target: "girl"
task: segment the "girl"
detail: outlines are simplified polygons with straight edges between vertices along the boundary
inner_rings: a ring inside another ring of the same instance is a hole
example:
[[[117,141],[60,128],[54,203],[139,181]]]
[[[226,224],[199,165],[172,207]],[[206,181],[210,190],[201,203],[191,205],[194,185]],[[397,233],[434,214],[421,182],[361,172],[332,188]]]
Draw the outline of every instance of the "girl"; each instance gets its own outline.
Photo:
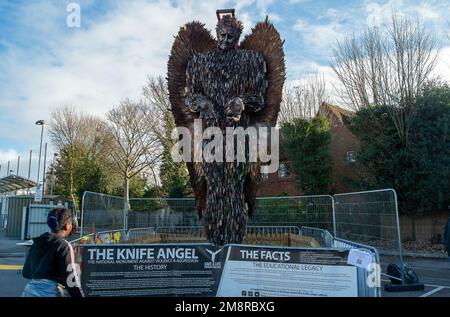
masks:
[[[82,291],[77,268],[75,264],[73,249],[69,242],[65,240],[70,234],[72,230],[72,223],[73,219],[70,211],[64,208],[55,208],[48,213],[47,223],[51,230],[51,233],[47,232],[36,238],[33,238],[33,244],[26,259],[22,273],[25,278],[32,279],[26,286],[22,296],[26,297],[82,297]]]

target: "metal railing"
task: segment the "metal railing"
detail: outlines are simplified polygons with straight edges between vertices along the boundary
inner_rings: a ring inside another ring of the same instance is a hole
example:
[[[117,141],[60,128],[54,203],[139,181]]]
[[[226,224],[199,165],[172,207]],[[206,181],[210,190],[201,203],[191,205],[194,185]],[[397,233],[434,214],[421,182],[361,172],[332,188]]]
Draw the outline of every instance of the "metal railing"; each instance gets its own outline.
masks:
[[[148,227],[146,228],[133,228],[128,230],[127,235],[127,240],[134,240],[143,237],[147,236],[156,235],[156,232],[154,227]]]
[[[333,233],[334,238],[375,247],[381,252],[383,262],[390,261],[382,254],[394,254],[401,267],[404,267],[401,241],[396,192],[392,189],[370,191],[330,195],[271,197],[259,197],[256,201],[256,212],[248,222],[248,227],[256,226],[277,227],[296,227],[322,229]],[[93,231],[119,229],[140,229],[128,234],[137,236],[142,235],[151,228],[176,227],[197,227],[201,228],[202,224],[197,215],[194,198],[131,198],[129,210],[124,198],[90,192],[83,194],[81,234]],[[318,232],[316,238],[322,245],[330,245],[331,236],[323,236]]]
[[[248,224],[252,226],[294,226],[296,227],[307,226],[330,230],[333,228],[333,200],[332,196],[326,195],[314,195],[310,196],[296,196],[274,197],[258,197],[256,200],[256,212],[250,220]]]
[[[81,233],[86,234],[94,227],[94,231],[125,228],[127,229],[153,227],[175,226],[179,227],[192,226],[201,226],[202,222],[198,218],[194,198],[130,198],[130,206],[128,210],[125,198],[89,192],[85,192],[83,196]],[[256,213],[249,219],[248,226],[307,226],[330,230],[333,230],[333,197],[328,195],[318,195],[314,196],[259,197],[256,201]]]
[[[401,268],[404,267],[401,237],[400,232],[397,197],[395,190],[391,189],[384,189],[370,191],[338,194],[334,195],[335,217],[335,237],[348,241],[356,242],[360,244],[373,246],[377,248],[381,254],[381,262],[388,262],[392,258],[384,257],[383,254],[394,254],[395,260],[399,262]],[[403,272],[402,273],[402,281],[404,281]]]
[[[247,226],[246,231],[247,235],[251,234],[255,235],[256,234],[278,235],[283,234],[296,234],[300,236],[301,232],[300,228],[293,226]],[[170,227],[157,227],[154,231],[156,235],[161,233],[168,234],[181,234],[199,236],[204,236],[204,231],[202,226],[186,226],[176,227],[172,226]]]
[[[127,213],[126,200],[121,197],[89,192],[85,192],[82,198],[82,202],[81,225],[80,234],[84,236],[88,232],[92,233],[93,232],[118,229],[123,229],[127,227],[127,222],[126,217]]]
[[[308,236],[314,238],[321,246],[328,247],[333,247],[333,237],[328,230],[303,226],[300,229],[300,234],[303,236]]]
[[[359,296],[366,297],[381,297],[381,292],[380,285],[375,287],[370,287],[367,282],[371,277],[372,272],[364,268],[359,268],[359,266],[357,270],[358,280],[358,284]],[[373,247],[355,242],[337,238],[333,238],[332,246],[335,248],[354,249],[363,250],[371,254],[372,258],[372,263],[377,264],[380,268],[380,257],[377,249]],[[381,274],[381,268],[380,271]]]

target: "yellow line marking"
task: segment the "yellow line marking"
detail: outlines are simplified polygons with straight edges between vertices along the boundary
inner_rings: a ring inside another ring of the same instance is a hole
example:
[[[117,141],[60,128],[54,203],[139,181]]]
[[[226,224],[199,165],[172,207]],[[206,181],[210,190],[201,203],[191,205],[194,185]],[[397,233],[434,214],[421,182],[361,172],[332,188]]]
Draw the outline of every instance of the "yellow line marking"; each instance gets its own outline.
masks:
[[[23,268],[23,265],[0,265],[0,270],[19,270]]]

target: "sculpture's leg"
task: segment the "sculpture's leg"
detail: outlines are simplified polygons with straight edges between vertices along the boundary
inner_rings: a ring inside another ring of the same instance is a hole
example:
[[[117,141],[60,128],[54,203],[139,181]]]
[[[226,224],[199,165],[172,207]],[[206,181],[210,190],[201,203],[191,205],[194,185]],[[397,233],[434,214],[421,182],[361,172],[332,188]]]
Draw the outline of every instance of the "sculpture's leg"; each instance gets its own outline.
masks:
[[[204,221],[207,233],[208,241],[220,246],[231,243],[242,243],[246,232],[247,216],[247,212],[244,199],[243,188],[245,182],[247,170],[247,163],[214,163],[205,164],[205,172],[208,176],[208,190],[206,206],[204,216]]]

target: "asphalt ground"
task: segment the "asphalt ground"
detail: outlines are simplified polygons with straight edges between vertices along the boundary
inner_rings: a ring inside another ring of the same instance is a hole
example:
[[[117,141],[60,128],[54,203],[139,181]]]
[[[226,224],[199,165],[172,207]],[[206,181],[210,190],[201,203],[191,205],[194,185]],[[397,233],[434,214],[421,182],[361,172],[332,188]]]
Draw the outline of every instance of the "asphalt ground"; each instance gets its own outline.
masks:
[[[382,276],[382,291],[381,293],[382,297],[450,297],[450,262],[446,259],[415,258],[405,257],[404,262],[410,266],[417,274],[421,283],[425,284],[425,288],[423,291],[409,292],[388,292],[384,291],[384,285],[390,283],[390,280],[386,277]],[[383,261],[381,265],[384,273],[388,264],[391,263],[396,262],[395,258],[383,257]]]

